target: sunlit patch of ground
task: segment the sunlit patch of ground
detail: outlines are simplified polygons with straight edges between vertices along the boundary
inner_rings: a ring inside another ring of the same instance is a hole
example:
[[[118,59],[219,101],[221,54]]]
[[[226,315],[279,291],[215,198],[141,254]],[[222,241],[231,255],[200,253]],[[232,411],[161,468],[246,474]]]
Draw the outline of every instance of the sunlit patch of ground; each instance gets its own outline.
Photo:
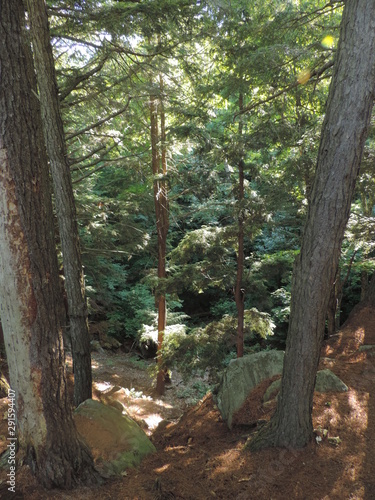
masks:
[[[131,417],[144,429],[146,433],[150,435],[154,429],[158,426],[160,422],[166,418],[176,418],[179,416],[176,412],[171,404],[159,398],[153,398],[134,388],[125,388],[118,385],[114,385],[107,382],[94,382],[95,393],[95,397],[102,402],[116,407],[127,413]]]

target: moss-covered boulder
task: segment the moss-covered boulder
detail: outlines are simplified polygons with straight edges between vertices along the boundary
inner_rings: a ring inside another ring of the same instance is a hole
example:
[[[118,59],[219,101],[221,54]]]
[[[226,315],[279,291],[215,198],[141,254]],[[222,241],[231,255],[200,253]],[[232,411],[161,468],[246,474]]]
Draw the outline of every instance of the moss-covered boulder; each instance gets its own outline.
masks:
[[[278,380],[273,381],[266,390],[263,397],[263,401],[264,403],[270,401],[276,397],[277,397],[281,387],[281,379],[276,379]]]
[[[74,413],[74,418],[78,431],[91,450],[97,468],[104,476],[108,477],[120,474],[128,468],[138,465],[145,456],[156,451],[154,446],[145,433],[129,416],[123,414],[118,409],[105,405],[97,401],[89,399],[78,406]]]
[[[324,369],[317,372],[315,387],[315,391],[320,392],[344,392],[348,391],[348,388],[341,379],[336,376],[332,371],[328,369]]]
[[[214,396],[218,407],[223,418],[227,423],[228,427],[232,428],[232,419],[235,412],[240,409],[247,398],[252,389],[264,380],[275,376],[281,374],[283,366],[284,352],[275,350],[270,351],[265,351],[239,358],[232,361],[223,374],[221,382],[215,392]]]
[[[328,369],[324,369],[317,372],[315,387],[315,391],[324,393],[327,392],[344,392],[348,391],[348,388],[341,379],[338,378],[332,371]],[[279,391],[281,387],[281,379],[273,381],[264,393],[263,402],[267,402],[277,396]]]

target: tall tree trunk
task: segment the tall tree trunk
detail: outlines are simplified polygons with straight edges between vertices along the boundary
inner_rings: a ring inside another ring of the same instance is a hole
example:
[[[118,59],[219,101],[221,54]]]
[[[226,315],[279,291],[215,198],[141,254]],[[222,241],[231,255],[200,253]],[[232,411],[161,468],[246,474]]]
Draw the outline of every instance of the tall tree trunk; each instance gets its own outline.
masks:
[[[44,487],[69,488],[82,481],[91,481],[95,476],[91,455],[79,440],[72,416],[67,390],[60,313],[60,301],[58,269],[54,238],[53,217],[47,160],[44,145],[39,102],[36,96],[36,87],[30,48],[27,43],[23,4],[21,0],[1,0],[0,47],[0,291],[1,316],[10,376],[10,384],[16,395],[16,403],[18,442],[28,464]]]
[[[337,303],[336,280],[341,278],[338,276],[333,284],[331,287],[331,289],[327,309],[327,333],[325,337],[327,339],[334,335],[336,331],[336,319]],[[340,271],[338,271],[338,275],[339,275]]]
[[[158,252],[158,279],[160,284],[162,280],[166,278],[166,250],[167,236],[169,224],[168,201],[167,186],[165,177],[167,173],[166,142],[165,117],[162,94],[163,90],[163,80],[160,76],[160,88],[161,96],[159,100],[156,96],[151,96],[150,103],[151,127],[152,166],[154,178],[154,197],[156,217]],[[156,390],[159,395],[163,395],[165,388],[165,373],[162,355],[162,349],[166,324],[166,301],[165,292],[159,289],[156,294],[156,301],[158,312],[158,342],[157,351],[158,369]],[[158,104],[160,109],[160,142],[159,144],[158,109]]]
[[[244,162],[241,154],[238,165],[239,173],[239,186],[238,203],[239,207],[238,222],[238,243],[237,266],[237,274],[235,290],[235,299],[237,310],[237,357],[242,357],[244,353],[244,305],[245,293],[243,287],[244,255],[244,210],[243,206],[244,196]],[[242,114],[240,118],[238,129],[239,140],[241,141],[242,129]],[[239,97],[239,111],[243,112],[243,94],[241,93]]]
[[[58,223],[62,249],[66,291],[74,372],[74,400],[76,405],[92,397],[92,381],[90,343],[88,327],[88,314],[85,293],[84,277],[81,257],[74,196],[69,165],[67,157],[63,125],[60,109],[53,56],[50,40],[47,11],[44,0],[27,0],[28,13],[30,22],[34,57],[42,115],[44,135],[52,174]]]
[[[368,285],[367,284],[367,289],[363,302],[367,305],[371,307],[375,307],[375,272],[374,272]]]
[[[351,201],[367,135],[373,105],[375,81],[375,3],[371,0],[348,0],[345,4],[341,26],[340,35],[321,139],[316,174],[300,254],[296,262],[293,275],[291,312],[282,379],[282,385],[276,412],[269,424],[262,429],[249,446],[254,450],[267,446],[302,447],[314,436],[311,417],[314,387],[330,291],[337,269],[343,235],[350,211]]]
[[[369,275],[367,271],[365,270],[361,272],[361,290],[360,301],[362,302],[366,300],[368,296],[369,286]]]
[[[341,310],[341,306],[344,295],[344,290],[348,282],[355,257],[357,253],[357,250],[354,250],[350,260],[345,278],[342,281],[340,274],[340,270],[338,267],[337,278],[335,284],[336,303],[335,322],[335,327],[336,331],[340,329],[341,324],[340,320]]]
[[[343,298],[344,293],[344,289],[349,279],[352,267],[357,251],[355,249],[351,257],[345,277],[342,281],[341,276],[341,272],[340,267],[338,267],[335,279],[333,284],[331,288],[330,296],[327,309],[327,321],[328,325],[327,330],[327,338],[331,337],[340,327],[340,316],[341,306]]]

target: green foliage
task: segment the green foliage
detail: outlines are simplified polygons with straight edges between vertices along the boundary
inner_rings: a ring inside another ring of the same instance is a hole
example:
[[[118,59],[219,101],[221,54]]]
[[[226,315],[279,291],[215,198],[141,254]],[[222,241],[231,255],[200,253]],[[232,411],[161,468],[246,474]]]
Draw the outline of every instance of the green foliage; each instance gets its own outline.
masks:
[[[228,244],[228,240],[233,239],[233,235],[231,229],[226,228],[202,226],[201,228],[191,231],[185,235],[179,244],[170,254],[170,269],[171,279],[175,283],[182,283],[187,288],[195,292],[199,293],[208,287],[223,287],[230,286],[234,270],[233,251]],[[228,276],[229,269],[223,271],[228,264],[231,266],[231,276]]]
[[[164,340],[165,344],[173,344],[175,339],[186,334],[186,327],[185,323],[187,318],[188,318],[186,314],[179,312],[173,311],[169,308],[167,312],[167,326],[164,335]],[[137,334],[140,343],[150,344],[151,343],[156,346],[158,342],[158,328],[157,323],[158,319],[156,311],[150,314],[149,322],[139,325]],[[178,302],[168,301],[170,307],[180,308],[182,306]]]
[[[187,376],[199,372],[210,370],[212,375],[224,368],[235,355],[237,319],[232,316],[224,316],[221,320],[212,322],[204,328],[198,328],[186,333],[182,330],[171,332],[164,344],[162,354],[166,366],[177,365],[180,371]],[[254,308],[245,311],[245,327],[244,331],[245,341],[245,353],[255,352],[259,347],[261,340],[273,335],[274,325],[269,314],[260,312]]]
[[[153,313],[155,301],[148,288],[141,284],[135,284],[137,285],[121,291],[118,295],[119,300],[117,304],[118,306],[117,310],[108,315],[111,324],[112,332],[118,336],[122,332],[124,337],[136,338],[141,325],[149,323],[153,320]]]
[[[94,320],[103,319],[108,321],[108,333],[117,337],[120,341],[126,338],[136,339],[138,331],[144,323],[151,323],[153,319],[154,303],[154,299],[149,289],[144,285],[139,283],[132,286],[127,283],[128,273],[125,266],[103,257],[99,257],[90,263],[94,266],[95,271],[95,275],[86,274],[87,291],[89,296],[104,309],[104,318],[93,318]]]
[[[277,323],[282,324],[282,323],[287,324],[288,322],[290,310],[290,304],[291,296],[290,291],[284,288],[280,288],[271,294],[273,298],[273,302],[272,315]]]
[[[215,319],[217,319],[222,318],[222,317],[227,315],[231,316],[235,316],[236,314],[236,307],[235,302],[233,299],[223,298],[216,301],[215,302],[210,308],[210,312]]]
[[[183,389],[177,392],[177,397],[181,398],[186,400],[186,403],[190,405],[194,405],[200,400],[212,389],[212,385],[199,380],[190,383]]]
[[[190,370],[221,367],[234,355],[236,312],[233,291],[236,279],[238,217],[243,219],[245,264],[243,283],[247,313],[246,349],[254,349],[285,341],[288,322],[293,262],[298,251],[314,175],[320,134],[331,71],[329,67],[317,77],[308,79],[309,72],[322,67],[333,58],[335,48],[321,43],[327,34],[337,39],[342,6],[340,2],[305,1],[301,2],[225,0],[193,3],[182,0],[142,2],[48,1],[63,115],[76,197],[86,279],[90,296],[99,307],[92,311],[92,321],[107,320],[111,333],[121,339],[155,339],[155,293],[168,292],[168,323],[164,356]],[[351,305],[359,297],[362,273],[373,271],[373,232],[374,180],[373,171],[374,130],[367,143],[364,162],[342,256],[341,273],[344,278],[353,250],[358,251],[345,292]],[[149,103],[151,94],[162,96],[166,114],[170,230],[168,234],[167,279],[157,281],[157,246],[151,165]],[[238,202],[238,161],[244,161],[244,201]],[[239,95],[243,97],[244,114],[239,108]],[[161,74],[165,84],[162,92],[158,83]],[[180,301],[180,308],[170,300],[172,296]],[[308,76],[301,84],[301,74]]]

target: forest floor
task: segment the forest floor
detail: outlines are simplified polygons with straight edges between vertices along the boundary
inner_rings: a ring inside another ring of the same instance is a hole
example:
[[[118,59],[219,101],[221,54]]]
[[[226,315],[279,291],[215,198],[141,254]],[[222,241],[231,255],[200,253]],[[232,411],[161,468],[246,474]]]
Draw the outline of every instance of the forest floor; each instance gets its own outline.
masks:
[[[254,453],[244,450],[244,445],[249,436],[257,430],[250,425],[260,420],[268,420],[276,404],[262,405],[262,396],[271,381],[266,381],[252,391],[242,410],[242,418],[237,420],[238,425],[230,431],[222,420],[210,394],[193,407],[185,397],[193,392],[193,386],[187,387],[177,377],[162,399],[156,398],[145,365],[124,354],[93,354],[93,372],[96,398],[115,385],[123,388],[115,393],[131,414],[150,436],[157,449],[156,453],[144,459],[140,466],[129,470],[121,479],[111,480],[100,486],[79,488],[73,492],[45,491],[39,487],[25,465],[17,471],[17,494],[8,496],[4,488],[1,489],[0,498],[23,498],[28,500],[99,499],[103,500],[164,499],[206,500],[211,498],[244,500],[251,499],[263,500],[291,499],[312,500],[375,499],[375,349],[362,352],[358,350],[361,345],[375,345],[375,311],[366,308],[355,310],[339,333],[326,342],[322,350],[320,369],[329,368],[341,378],[349,388],[348,392],[319,394],[314,395],[313,422],[320,435],[328,434],[318,443],[314,441],[302,450],[269,449]],[[2,439],[6,433],[6,421],[2,421],[0,427],[0,446],[6,442]],[[6,411],[7,399],[1,400],[0,415]],[[3,486],[6,479],[6,470],[0,476]]]

